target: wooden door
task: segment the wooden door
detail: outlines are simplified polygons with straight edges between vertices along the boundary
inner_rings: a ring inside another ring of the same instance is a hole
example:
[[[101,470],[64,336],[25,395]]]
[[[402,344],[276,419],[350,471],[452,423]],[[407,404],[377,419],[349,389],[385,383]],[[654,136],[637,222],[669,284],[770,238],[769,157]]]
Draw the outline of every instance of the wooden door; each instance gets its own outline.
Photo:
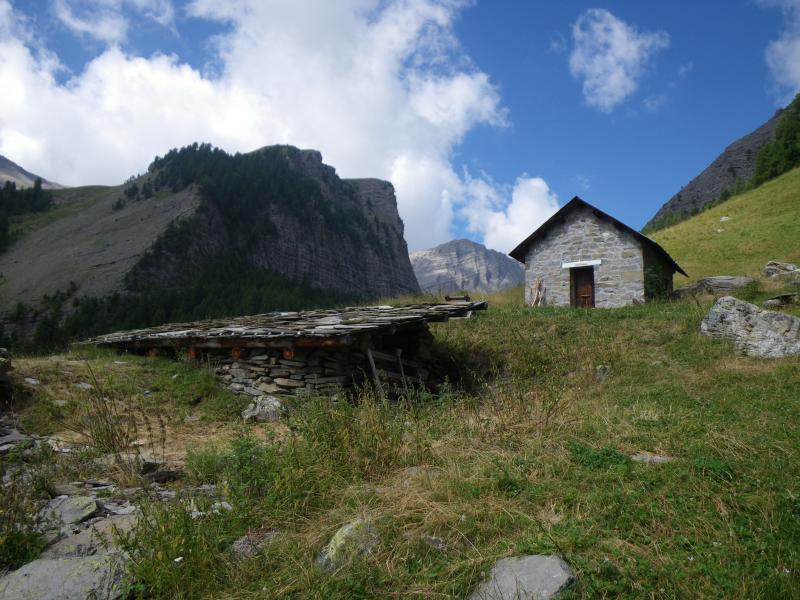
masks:
[[[594,270],[592,266],[571,269],[571,276],[573,303],[573,307],[588,308],[593,308],[595,305],[594,282]]]

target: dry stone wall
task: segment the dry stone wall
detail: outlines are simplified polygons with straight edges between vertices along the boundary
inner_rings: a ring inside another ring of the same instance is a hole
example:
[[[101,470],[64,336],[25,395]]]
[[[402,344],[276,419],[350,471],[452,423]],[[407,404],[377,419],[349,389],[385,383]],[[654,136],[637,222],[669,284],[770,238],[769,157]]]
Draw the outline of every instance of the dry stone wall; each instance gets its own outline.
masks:
[[[322,395],[331,394],[343,388],[351,387],[355,381],[363,380],[368,367],[364,353],[351,350],[334,351],[326,350],[295,351],[290,358],[285,358],[281,350],[260,350],[249,355],[242,356],[237,359],[228,355],[211,358],[220,381],[236,394],[255,396],[269,394]]]
[[[570,213],[565,222],[552,227],[544,237],[531,244],[526,256],[525,300],[528,305],[532,302],[532,289],[537,279],[542,279],[545,287],[544,304],[548,306],[570,306],[570,270],[562,267],[563,263],[600,260],[600,264],[594,266],[595,294],[595,306],[607,308],[624,306],[644,301],[644,274],[643,253],[639,243],[632,234],[614,227],[610,222],[599,218],[588,208],[580,208]]]

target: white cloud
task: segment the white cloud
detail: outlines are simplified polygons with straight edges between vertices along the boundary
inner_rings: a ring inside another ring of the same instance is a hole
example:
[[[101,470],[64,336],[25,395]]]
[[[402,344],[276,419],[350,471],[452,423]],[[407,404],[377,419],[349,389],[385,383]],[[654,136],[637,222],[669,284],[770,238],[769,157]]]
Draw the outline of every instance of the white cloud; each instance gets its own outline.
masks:
[[[655,94],[646,97],[643,101],[644,108],[649,112],[654,113],[659,111],[665,104],[667,100],[666,95],[662,94]]]
[[[130,21],[126,15],[126,9],[166,27],[172,27],[175,14],[174,8],[170,0],[53,0],[52,7],[54,14],[59,21],[74,33],[92,38],[108,44],[117,44],[126,41]]]
[[[179,57],[160,54],[144,57],[130,55],[118,43],[134,20],[168,14],[158,8],[173,5],[157,0],[90,0],[126,20],[125,25],[94,35],[110,44],[67,82],[59,83],[55,76],[61,68],[54,56],[36,49],[11,28],[0,28],[0,153],[44,176],[64,184],[119,183],[129,175],[143,171],[155,155],[195,141],[208,141],[229,151],[249,151],[267,144],[286,143],[319,150],[343,177],[381,177],[394,182],[410,248],[417,249],[450,240],[453,220],[477,198],[466,192],[470,179],[452,164],[459,143],[476,125],[503,127],[508,118],[489,76],[473,64],[454,38],[453,23],[465,2],[454,0],[294,0],[236,0],[232,1],[196,0],[187,9],[192,16],[226,22],[230,32],[214,39],[218,74],[210,76],[182,62]],[[496,227],[478,230],[490,241],[500,237]],[[71,12],[76,19],[99,18],[101,13]],[[0,15],[11,12],[8,0],[0,0]],[[503,212],[502,200],[493,210]]]
[[[573,46],[569,62],[571,74],[582,82],[584,98],[588,105],[608,113],[636,91],[652,56],[669,45],[669,35],[661,31],[650,33],[640,32],[605,9],[590,9],[580,15],[572,28]]]
[[[472,200],[461,210],[470,231],[481,234],[487,247],[506,253],[515,247],[559,209],[557,196],[542,178],[523,175],[517,179],[512,191],[510,203],[505,201],[501,193],[491,180],[485,177],[475,179],[467,177],[465,192]]]
[[[693,71],[694,67],[694,62],[690,60],[690,61],[679,66],[678,73],[678,77],[681,78],[685,77]]]
[[[779,101],[783,104],[789,102],[800,89],[800,0],[762,0],[758,3],[767,8],[776,7],[782,10],[784,18],[784,28],[778,39],[771,41],[765,51],[765,59],[772,75]]]

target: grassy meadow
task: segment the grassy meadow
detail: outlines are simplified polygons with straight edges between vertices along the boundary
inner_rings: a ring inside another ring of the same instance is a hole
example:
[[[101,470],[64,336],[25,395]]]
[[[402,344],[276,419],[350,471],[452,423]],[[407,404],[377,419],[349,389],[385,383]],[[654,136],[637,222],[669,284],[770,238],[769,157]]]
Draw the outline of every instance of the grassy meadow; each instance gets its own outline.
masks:
[[[797,216],[800,212],[800,167],[795,169],[748,192],[733,197],[727,201],[676,225],[653,233],[651,237],[665,248],[690,276],[690,280],[716,275],[740,275],[757,276],[767,261],[773,260],[800,263],[800,221]],[[675,274],[675,286],[683,285],[688,281],[683,276]]]
[[[130,554],[133,597],[185,598],[466,598],[499,558],[519,554],[559,552],[577,571],[577,583],[564,598],[797,598],[800,573],[800,357],[766,360],[736,356],[730,344],[698,337],[698,324],[711,303],[667,302],[614,310],[534,309],[523,306],[519,288],[490,297],[491,309],[468,320],[432,325],[437,354],[452,372],[452,384],[435,396],[423,393],[392,406],[380,402],[366,390],[349,401],[322,399],[290,400],[291,411],[281,424],[242,425],[235,419],[242,402],[218,388],[205,370],[160,358],[145,359],[80,349],[61,357],[21,359],[16,371],[42,381],[17,408],[28,430],[74,436],[100,394],[73,386],[91,376],[123,406],[134,397],[132,420],[158,420],[155,447],[185,467],[174,501],[143,495],[139,503],[146,518],[121,542]],[[330,575],[315,565],[316,555],[341,525],[361,515],[373,521],[381,539],[377,552]],[[41,487],[93,473],[91,438],[88,451],[46,463]],[[232,558],[230,544],[244,533],[278,532],[261,555],[245,561]],[[191,489],[211,482],[234,510],[191,520],[190,509],[210,503]],[[656,452],[676,459],[660,465],[631,462],[629,454],[640,451]],[[596,377],[599,365],[611,367],[605,380]]]

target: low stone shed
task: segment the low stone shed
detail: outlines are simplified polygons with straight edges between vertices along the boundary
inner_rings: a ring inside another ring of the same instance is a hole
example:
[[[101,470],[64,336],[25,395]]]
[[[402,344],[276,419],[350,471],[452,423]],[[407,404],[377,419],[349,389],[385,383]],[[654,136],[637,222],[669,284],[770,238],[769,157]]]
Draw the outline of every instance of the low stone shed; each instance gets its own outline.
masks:
[[[672,283],[674,272],[687,275],[659,244],[576,196],[510,252],[510,256],[525,265],[525,303],[534,306],[567,306],[589,308],[598,307],[609,308],[641,303],[647,299],[670,296],[673,288]]]
[[[429,362],[431,336],[427,323],[469,318],[476,310],[486,310],[487,302],[458,302],[446,304],[420,304],[400,306],[380,306],[274,313],[226,319],[164,325],[147,329],[113,333],[92,339],[89,343],[141,354],[173,354],[183,350],[189,359],[208,362],[220,380],[235,393],[253,396],[268,394],[329,394],[366,383],[374,384],[391,397],[408,391],[413,387],[433,385],[435,378]]]

